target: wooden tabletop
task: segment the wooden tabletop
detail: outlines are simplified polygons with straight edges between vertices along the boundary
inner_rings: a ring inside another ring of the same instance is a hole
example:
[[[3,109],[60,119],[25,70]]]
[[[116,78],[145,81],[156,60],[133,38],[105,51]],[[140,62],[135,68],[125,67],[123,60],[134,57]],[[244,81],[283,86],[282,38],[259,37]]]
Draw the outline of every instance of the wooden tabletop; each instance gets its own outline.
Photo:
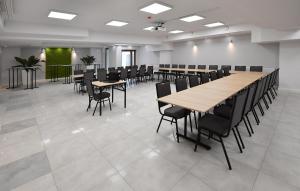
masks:
[[[196,69],[180,68],[159,68],[159,70],[168,71],[184,72],[202,72],[207,73],[211,72],[216,70],[201,69]]]
[[[258,72],[245,72],[241,73],[234,74],[202,85],[201,85],[176,93],[158,99],[158,101],[178,106],[199,112],[206,112],[210,110],[210,109],[224,101],[228,98],[234,95],[241,90],[245,88],[254,82],[260,79],[266,75],[266,73]]]
[[[109,82],[104,82],[96,81],[92,82],[93,85],[99,87],[105,87],[109,86],[118,85],[126,83],[127,82],[123,80],[119,80],[119,81],[111,83]]]

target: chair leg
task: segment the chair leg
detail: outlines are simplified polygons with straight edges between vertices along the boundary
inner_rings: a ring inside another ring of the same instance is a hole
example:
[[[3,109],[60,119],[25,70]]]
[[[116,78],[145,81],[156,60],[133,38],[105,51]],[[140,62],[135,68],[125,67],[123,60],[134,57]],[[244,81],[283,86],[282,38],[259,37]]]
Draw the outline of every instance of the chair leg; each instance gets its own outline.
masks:
[[[160,127],[164,116],[162,115],[157,129],[156,132],[158,133]]]
[[[226,150],[222,137],[219,136],[221,144],[222,144],[222,147],[226,158],[229,169],[230,170],[232,170],[231,164],[230,163],[229,158],[227,154]]]
[[[275,100],[275,96],[273,92],[273,89],[271,87],[269,90],[271,95],[273,99],[274,100]]]
[[[243,116],[243,121],[245,125],[249,135],[251,138],[252,135],[249,128],[247,123],[244,117]]]
[[[194,110],[193,114],[194,112],[194,118],[196,129],[198,129],[197,125],[197,121],[196,112]]]
[[[111,102],[109,97],[108,99],[109,103],[110,111],[112,111]]]
[[[271,105],[273,103],[271,98],[269,94],[269,91],[267,91],[266,94],[268,99]]]
[[[179,137],[178,126],[177,119],[175,119],[176,129],[177,141],[179,144]]]
[[[239,148],[240,152],[243,153],[240,143],[240,142],[237,136],[236,132],[234,128],[232,128],[233,133]]]
[[[192,133],[193,131],[192,124],[191,115],[190,113],[189,115],[190,127]]]
[[[94,115],[96,110],[99,103],[98,100],[95,107],[95,108],[93,112],[93,117]]]
[[[86,110],[88,113],[88,111],[91,107],[91,101],[92,101],[89,97],[89,102],[88,106]]]
[[[263,116],[264,116],[264,112],[262,107],[259,101],[258,104],[257,104],[260,111],[262,115]]]
[[[265,105],[268,111],[269,107],[269,106],[264,96],[262,98]]]
[[[252,126],[252,125],[249,119],[248,114],[246,114],[246,118],[249,125],[250,129],[252,133],[253,135],[254,133]]]
[[[278,95],[274,87],[274,85],[272,88],[276,96],[278,96]]]
[[[258,126],[260,123],[260,121],[256,112],[255,108],[253,106],[252,112]]]
[[[236,125],[236,130],[241,143],[243,149],[245,149],[245,146],[240,134],[238,127]]]

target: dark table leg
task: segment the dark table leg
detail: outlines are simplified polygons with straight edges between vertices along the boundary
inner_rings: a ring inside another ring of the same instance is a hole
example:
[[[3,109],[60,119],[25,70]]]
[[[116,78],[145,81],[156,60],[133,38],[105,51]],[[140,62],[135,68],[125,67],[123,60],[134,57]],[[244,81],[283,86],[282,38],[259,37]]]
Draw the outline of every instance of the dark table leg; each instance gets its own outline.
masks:
[[[19,85],[19,69],[17,67],[17,88]]]
[[[8,69],[9,75],[9,85],[8,89],[12,88],[11,87],[11,69],[10,68]]]
[[[15,80],[14,73],[15,73],[14,68],[12,68],[12,72],[13,76],[12,81],[13,79],[13,84],[12,88],[15,88],[15,82],[14,78]]]
[[[112,104],[114,101],[114,86],[112,86]]]
[[[100,102],[99,113],[100,117],[102,114],[102,100],[100,95]],[[100,94],[101,96],[102,94],[102,88],[100,88]]]
[[[124,108],[126,108],[126,104],[127,94],[126,90],[127,92],[127,86],[126,88],[127,84],[125,82],[124,85]]]

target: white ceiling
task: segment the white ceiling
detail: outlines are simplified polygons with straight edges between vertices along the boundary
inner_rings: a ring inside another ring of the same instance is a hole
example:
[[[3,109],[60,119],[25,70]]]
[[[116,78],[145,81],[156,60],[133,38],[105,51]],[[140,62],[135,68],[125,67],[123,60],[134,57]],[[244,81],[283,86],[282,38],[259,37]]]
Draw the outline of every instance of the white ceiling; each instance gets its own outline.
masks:
[[[269,28],[280,29],[291,29],[300,28],[300,0],[162,0],[162,2],[172,6],[173,10],[157,15],[153,15],[138,11],[142,7],[152,2],[152,0],[14,0],[14,14],[9,20],[14,21],[38,24],[44,24],[64,26],[69,26],[103,32],[127,34],[148,35],[160,35],[164,36],[168,33],[152,33],[148,31],[143,31],[142,29],[151,25],[151,22],[158,21],[169,21],[166,25],[169,30],[180,29],[189,32],[194,32],[206,29],[202,24],[218,21],[222,21],[228,25],[245,24],[251,24]],[[64,21],[47,18],[50,9],[76,13],[79,15],[72,21]],[[188,15],[196,13],[207,18],[205,20],[191,23],[185,23],[176,19]],[[111,20],[121,20],[129,22],[129,25],[119,28],[105,26],[105,23]],[[153,19],[148,20],[147,16],[153,16]]]
[[[11,1],[13,6],[13,13],[5,23],[6,31],[1,38],[1,29],[0,32],[0,42],[18,41],[24,44],[39,45],[53,42],[58,43],[58,42],[67,43],[67,41],[80,44],[85,44],[96,46],[109,43],[125,43],[128,38],[134,44],[147,44],[153,42],[153,44],[160,42],[165,38],[171,39],[177,36],[168,34],[168,32],[154,32],[144,31],[143,28],[151,26],[153,22],[160,21],[165,21],[168,31],[175,30],[182,30],[186,32],[182,35],[186,35],[202,32],[206,33],[207,28],[202,25],[218,21],[224,22],[230,28],[241,25],[248,25],[279,30],[289,30],[300,29],[300,0],[158,0],[161,2],[169,5],[174,8],[169,11],[156,15],[147,14],[138,10],[144,6],[157,1],[151,0],[3,0],[6,1]],[[74,20],[70,21],[51,19],[47,17],[50,10],[64,11],[79,14]],[[197,14],[206,18],[204,20],[188,23],[178,20],[180,18],[193,14]],[[130,23],[124,27],[114,27],[106,26],[105,23],[112,20],[120,20]],[[148,19],[149,15],[153,18]],[[116,39],[114,40],[105,40],[107,39]],[[65,41],[61,41],[62,37]]]

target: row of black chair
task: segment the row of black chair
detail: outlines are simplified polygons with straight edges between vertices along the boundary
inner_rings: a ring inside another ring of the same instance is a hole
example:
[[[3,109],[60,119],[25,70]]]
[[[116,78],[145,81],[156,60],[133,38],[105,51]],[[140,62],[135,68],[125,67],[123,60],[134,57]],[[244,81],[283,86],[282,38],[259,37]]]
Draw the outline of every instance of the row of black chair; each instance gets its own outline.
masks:
[[[198,118],[198,125],[196,125],[198,132],[197,142],[200,142],[200,135],[205,135],[212,139],[221,143],[228,165],[229,169],[232,169],[230,161],[224,144],[223,139],[229,136],[231,131],[232,131],[240,151],[242,153],[245,146],[238,128],[240,123],[244,122],[250,137],[254,132],[252,125],[249,119],[249,113],[252,112],[258,126],[260,121],[255,109],[257,106],[264,116],[264,112],[260,102],[263,101],[267,109],[272,102],[273,97],[273,101],[277,95],[275,88],[278,83],[277,78],[278,80],[279,69],[277,69],[263,78],[255,82],[237,94],[231,99],[227,100],[225,104],[216,106],[213,113],[207,113],[203,116]],[[158,130],[164,117],[164,115],[176,120],[176,131],[178,135],[177,119],[185,117],[189,114],[192,112],[176,106],[171,106],[170,108],[174,107],[177,109],[172,109],[170,114],[169,110],[161,112],[161,107],[168,105],[163,103],[158,102],[160,112],[162,115],[159,125]],[[159,98],[171,94],[170,86],[170,82],[164,82],[156,84],[157,96]],[[175,81],[177,92],[187,88],[187,80],[183,78]],[[189,77],[190,88],[200,85],[198,76],[193,75]],[[194,150],[196,151],[198,143],[197,143]],[[179,137],[177,135],[177,141],[179,141]],[[266,98],[268,98],[269,104],[266,99]]]

